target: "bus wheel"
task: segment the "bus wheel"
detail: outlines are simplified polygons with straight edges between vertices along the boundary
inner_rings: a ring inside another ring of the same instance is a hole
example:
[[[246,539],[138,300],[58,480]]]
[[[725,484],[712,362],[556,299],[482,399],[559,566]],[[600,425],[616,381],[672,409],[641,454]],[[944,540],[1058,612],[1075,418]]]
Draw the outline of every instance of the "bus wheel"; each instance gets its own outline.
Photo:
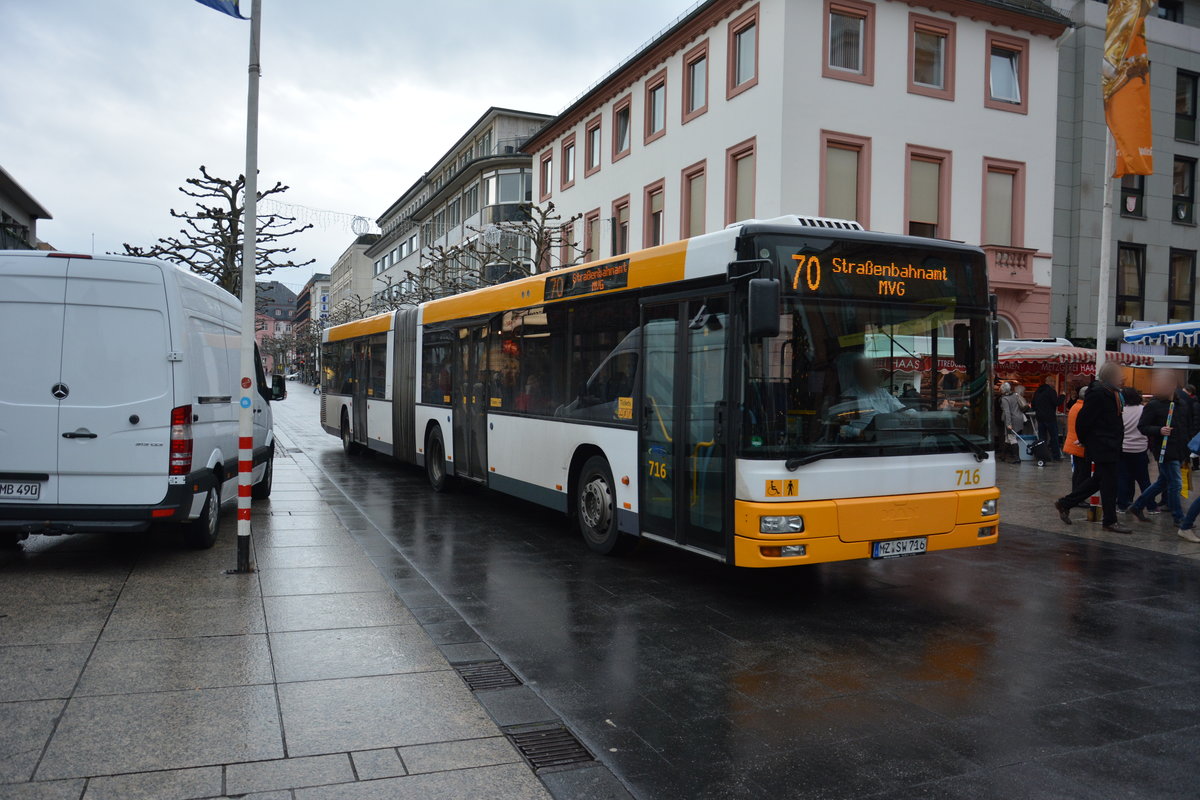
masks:
[[[601,456],[592,456],[585,463],[580,473],[577,488],[574,512],[579,529],[588,546],[596,552],[607,555],[620,555],[630,552],[638,543],[637,538],[618,532],[614,483],[607,460]]]
[[[444,443],[440,428],[435,427],[429,434],[425,450],[425,464],[427,476],[431,487],[434,492],[443,492],[447,490],[449,480],[447,475]]]
[[[343,409],[341,421],[340,434],[344,453],[349,456],[357,455],[359,447],[353,440],[350,426],[348,416]]]

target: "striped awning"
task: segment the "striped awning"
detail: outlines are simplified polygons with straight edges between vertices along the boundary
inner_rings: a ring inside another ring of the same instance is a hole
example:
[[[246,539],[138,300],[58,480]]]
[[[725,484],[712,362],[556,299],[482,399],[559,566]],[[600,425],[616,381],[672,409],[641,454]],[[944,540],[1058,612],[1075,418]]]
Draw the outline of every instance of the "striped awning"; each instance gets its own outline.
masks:
[[[1039,348],[1029,348],[1000,354],[999,361],[1001,366],[1095,364],[1095,350],[1064,345]],[[1154,363],[1154,359],[1150,356],[1110,351],[1106,351],[1106,360],[1125,365],[1139,365],[1146,366]]]
[[[1123,336],[1125,342],[1132,343],[1174,346],[1179,347],[1200,345],[1200,320],[1127,329]]]

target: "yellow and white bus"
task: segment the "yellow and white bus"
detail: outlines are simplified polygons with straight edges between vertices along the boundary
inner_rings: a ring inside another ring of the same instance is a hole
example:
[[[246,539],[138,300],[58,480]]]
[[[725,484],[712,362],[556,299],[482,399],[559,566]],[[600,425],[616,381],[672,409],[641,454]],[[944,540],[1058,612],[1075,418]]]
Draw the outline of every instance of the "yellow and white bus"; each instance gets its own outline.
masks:
[[[322,425],[352,453],[363,447],[424,467],[435,491],[454,479],[472,482],[565,512],[595,551],[618,554],[645,537],[742,567],[769,567],[865,558],[884,558],[995,543],[998,525],[994,459],[990,458],[992,328],[983,251],[947,241],[865,232],[856,223],[794,216],[735,224],[724,230],[573,268],[552,271],[327,329],[323,338]]]

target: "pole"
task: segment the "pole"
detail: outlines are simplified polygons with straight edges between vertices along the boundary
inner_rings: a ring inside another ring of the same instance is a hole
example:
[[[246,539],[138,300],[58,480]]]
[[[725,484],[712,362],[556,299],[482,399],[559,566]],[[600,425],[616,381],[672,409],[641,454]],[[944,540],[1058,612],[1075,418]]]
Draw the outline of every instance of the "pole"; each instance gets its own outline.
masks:
[[[256,292],[255,280],[257,217],[257,161],[260,52],[261,0],[252,0],[248,74],[245,186],[242,267],[242,331],[241,340],[238,479],[237,541],[237,573],[250,573],[251,499],[252,492],[254,395],[257,390],[256,372],[254,360]]]
[[[1100,370],[1104,366],[1106,351],[1108,303],[1110,291],[1110,273],[1113,205],[1112,207],[1114,159],[1114,146],[1111,131],[1105,126],[1105,158],[1099,265],[1097,281],[1097,318],[1096,341],[1096,376],[1099,377]]]

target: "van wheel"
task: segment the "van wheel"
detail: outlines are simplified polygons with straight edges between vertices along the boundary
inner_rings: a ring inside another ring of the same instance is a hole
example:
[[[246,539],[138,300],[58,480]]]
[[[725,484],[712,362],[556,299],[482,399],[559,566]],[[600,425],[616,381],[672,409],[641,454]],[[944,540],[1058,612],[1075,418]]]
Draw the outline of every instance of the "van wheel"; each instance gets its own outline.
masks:
[[[435,427],[429,434],[425,450],[425,463],[427,476],[432,490],[439,493],[447,491],[449,481],[446,468],[445,450],[443,438],[440,429]]]
[[[19,549],[20,543],[26,535],[14,533],[0,533],[0,550],[6,550]]]
[[[343,411],[340,430],[341,440],[344,453],[349,456],[356,455],[359,451],[359,447],[353,440],[352,434],[349,422],[348,415]]]
[[[607,460],[601,456],[592,456],[585,463],[580,473],[576,493],[574,512],[578,528],[588,546],[593,550],[604,555],[621,555],[632,551],[638,543],[638,538],[618,532],[614,483]]]
[[[195,520],[184,526],[184,539],[187,546],[193,549],[209,549],[214,545],[218,537],[220,505],[219,486],[208,489],[200,516]]]
[[[257,483],[253,485],[251,495],[253,499],[265,499],[269,498],[272,490],[273,478],[273,470],[274,448],[272,448],[265,463],[265,469],[262,479]]]

